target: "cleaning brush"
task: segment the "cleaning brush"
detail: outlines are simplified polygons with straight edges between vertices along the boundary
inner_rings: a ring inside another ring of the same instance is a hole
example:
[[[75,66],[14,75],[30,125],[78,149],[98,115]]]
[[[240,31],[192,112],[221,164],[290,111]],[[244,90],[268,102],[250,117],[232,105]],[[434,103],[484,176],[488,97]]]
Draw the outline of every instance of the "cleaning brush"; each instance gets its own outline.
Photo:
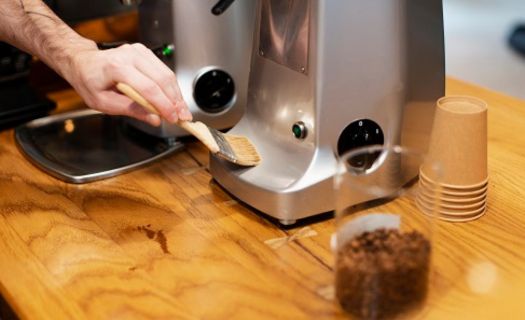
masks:
[[[188,121],[178,121],[176,124],[183,128],[198,139],[214,154],[226,160],[241,166],[256,166],[261,162],[261,158],[255,147],[247,137],[223,133],[198,121],[194,122]],[[135,89],[128,85],[123,83],[117,83],[116,88],[122,93],[143,107],[148,111],[154,114],[159,115],[158,111],[143,97]]]

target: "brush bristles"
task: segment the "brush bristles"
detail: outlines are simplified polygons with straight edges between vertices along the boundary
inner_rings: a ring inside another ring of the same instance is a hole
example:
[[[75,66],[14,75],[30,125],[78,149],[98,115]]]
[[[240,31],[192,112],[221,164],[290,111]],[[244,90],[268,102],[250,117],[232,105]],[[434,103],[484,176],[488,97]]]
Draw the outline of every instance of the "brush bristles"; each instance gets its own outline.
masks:
[[[236,163],[243,166],[255,166],[261,163],[261,158],[255,147],[247,137],[227,134],[222,135],[230,145],[234,154],[236,158]]]

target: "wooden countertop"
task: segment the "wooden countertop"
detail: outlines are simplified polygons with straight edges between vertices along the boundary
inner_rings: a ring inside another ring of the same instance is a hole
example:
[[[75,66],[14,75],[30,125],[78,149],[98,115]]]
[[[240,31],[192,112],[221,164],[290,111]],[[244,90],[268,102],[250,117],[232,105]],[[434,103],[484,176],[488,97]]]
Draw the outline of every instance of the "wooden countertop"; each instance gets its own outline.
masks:
[[[107,180],[84,185],[69,185],[44,174],[24,159],[15,146],[13,131],[0,132],[0,292],[21,318],[42,319],[99,319],[146,318],[265,319],[337,318],[343,316],[333,298],[333,257],[329,248],[329,239],[333,229],[333,219],[289,230],[282,230],[232,199],[213,182],[206,168],[208,154],[197,145],[190,145],[186,150],[140,170]],[[465,224],[439,223],[435,244],[435,276],[425,314],[427,319],[487,319],[525,316],[525,212],[525,102],[457,81],[448,80],[448,93],[478,96],[489,103],[489,155],[490,187],[487,214],[480,220]],[[68,91],[53,95],[62,109],[79,105],[78,97]],[[284,239],[278,248],[275,244],[280,237]]]

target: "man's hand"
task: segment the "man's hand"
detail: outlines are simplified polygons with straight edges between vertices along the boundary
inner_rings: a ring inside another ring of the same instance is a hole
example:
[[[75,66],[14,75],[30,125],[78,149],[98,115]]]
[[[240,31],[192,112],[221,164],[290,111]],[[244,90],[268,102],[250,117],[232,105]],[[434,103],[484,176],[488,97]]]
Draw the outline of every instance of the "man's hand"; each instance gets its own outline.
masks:
[[[183,99],[174,73],[147,48],[141,44],[133,44],[107,50],[88,50],[77,53],[73,58],[73,63],[65,75],[67,79],[84,99],[87,104],[92,108],[108,114],[125,115],[147,122],[155,126],[161,125],[159,116],[150,113],[116,90],[114,85],[118,82],[122,82],[131,86],[156,108],[161,116],[170,122],[175,122],[179,120],[191,120],[192,117]]]
[[[171,122],[179,120],[191,120],[192,116],[182,98],[174,73],[155,56],[149,49],[139,44],[125,45],[115,49],[99,51],[93,41],[81,37],[63,22],[40,0],[1,0],[0,11],[0,40],[4,40],[20,48],[37,56],[61,75],[75,88],[89,106],[97,110],[110,114],[131,116],[154,125],[160,125],[160,117],[144,110],[125,96],[115,90],[116,82],[122,82],[131,86],[136,90],[157,109],[161,117]]]

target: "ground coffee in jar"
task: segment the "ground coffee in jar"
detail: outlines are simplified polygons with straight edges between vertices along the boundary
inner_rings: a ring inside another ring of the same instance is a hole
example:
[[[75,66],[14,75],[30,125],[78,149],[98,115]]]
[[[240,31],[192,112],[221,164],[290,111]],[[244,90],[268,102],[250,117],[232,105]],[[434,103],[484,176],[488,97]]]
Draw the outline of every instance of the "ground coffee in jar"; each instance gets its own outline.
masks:
[[[429,273],[431,246],[430,241],[417,231],[403,233],[396,229],[379,229],[369,232],[364,232],[343,244],[338,250],[336,274],[336,287],[337,297],[341,305],[346,311],[359,318],[380,319],[391,318],[420,305],[426,297]]]

